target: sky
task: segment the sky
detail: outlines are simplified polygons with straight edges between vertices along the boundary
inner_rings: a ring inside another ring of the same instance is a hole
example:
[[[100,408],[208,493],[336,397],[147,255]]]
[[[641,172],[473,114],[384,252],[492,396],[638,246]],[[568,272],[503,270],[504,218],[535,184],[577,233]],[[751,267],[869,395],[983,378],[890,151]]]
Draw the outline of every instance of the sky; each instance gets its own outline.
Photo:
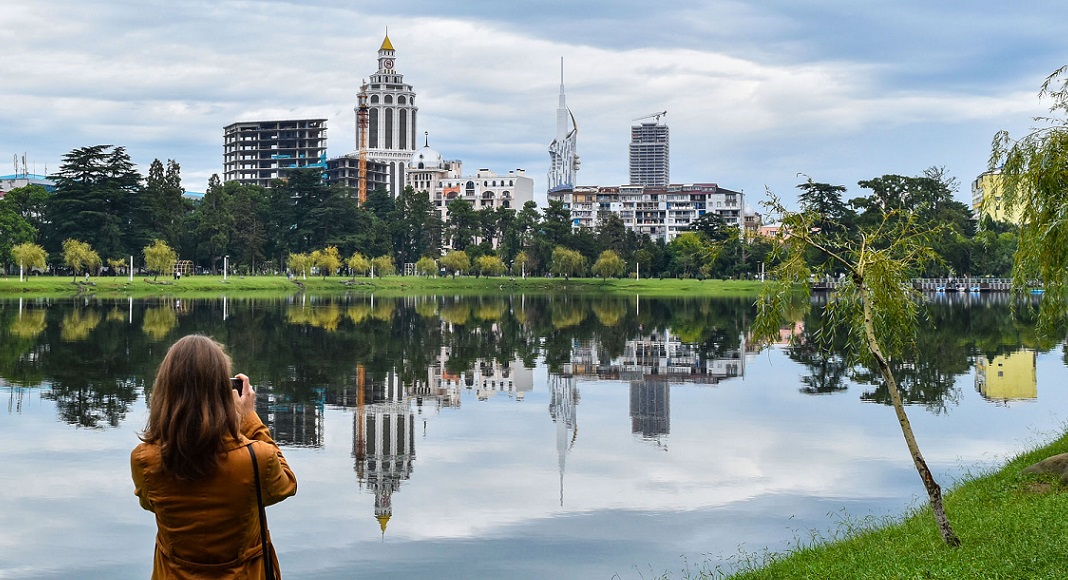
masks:
[[[429,144],[447,159],[460,159],[467,174],[485,167],[500,174],[520,168],[535,180],[535,199],[544,204],[549,144],[554,139],[562,57],[567,100],[578,125],[579,185],[627,184],[629,131],[638,118],[662,111],[670,132],[672,183],[714,183],[746,194],[746,203],[759,210],[768,190],[795,204],[796,185],[808,179],[847,186],[846,199],[868,194],[856,182],[887,174],[916,175],[935,165],[959,181],[958,200],[970,203],[970,182],[987,168],[992,138],[1001,129],[1022,137],[1050,107],[1037,94],[1045,77],[1068,61],[1068,3],[1046,0],[1024,2],[897,0],[675,0],[668,2],[621,0],[531,0],[526,2],[415,0],[363,3],[346,0],[113,0],[5,0],[0,17],[0,43],[6,50],[0,66],[0,174],[11,174],[24,154],[31,173],[54,173],[67,151],[95,144],[123,145],[144,174],[153,159],[178,161],[186,190],[203,192],[212,173],[222,173],[223,127],[234,122],[302,118],[328,118],[328,157],[356,150],[354,111],[359,84],[375,72],[377,53],[388,27],[398,70],[417,93],[419,135],[427,131]]]

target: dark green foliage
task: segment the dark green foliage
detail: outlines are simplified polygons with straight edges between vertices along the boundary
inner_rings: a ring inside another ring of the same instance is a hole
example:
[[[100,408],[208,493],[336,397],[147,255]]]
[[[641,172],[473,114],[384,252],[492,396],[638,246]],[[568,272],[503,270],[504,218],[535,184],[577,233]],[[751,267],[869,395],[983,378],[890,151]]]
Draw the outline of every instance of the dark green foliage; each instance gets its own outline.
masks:
[[[51,176],[57,185],[47,205],[49,226],[44,241],[50,255],[58,255],[61,243],[71,238],[86,242],[104,258],[118,258],[137,253],[147,242],[150,230],[144,201],[141,175],[137,172],[125,148],[108,145],[96,145],[73,150],[64,156],[59,172]]]

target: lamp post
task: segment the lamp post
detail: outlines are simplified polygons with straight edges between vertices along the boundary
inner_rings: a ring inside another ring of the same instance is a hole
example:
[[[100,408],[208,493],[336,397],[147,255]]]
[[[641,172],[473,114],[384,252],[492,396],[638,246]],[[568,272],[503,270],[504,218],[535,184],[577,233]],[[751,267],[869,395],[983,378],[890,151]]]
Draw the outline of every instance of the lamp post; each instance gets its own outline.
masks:
[[[227,254],[224,258],[223,279],[225,281],[227,280],[228,270],[228,256]]]

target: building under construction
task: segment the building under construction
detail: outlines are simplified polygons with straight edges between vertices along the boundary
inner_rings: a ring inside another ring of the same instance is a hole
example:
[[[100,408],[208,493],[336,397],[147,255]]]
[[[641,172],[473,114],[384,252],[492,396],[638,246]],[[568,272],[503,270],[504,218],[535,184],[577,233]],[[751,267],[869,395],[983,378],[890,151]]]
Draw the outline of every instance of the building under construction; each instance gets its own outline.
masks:
[[[224,127],[224,181],[236,181],[249,185],[270,186],[273,180],[286,177],[287,170],[303,168],[321,168],[325,174],[327,137],[326,119],[301,119],[293,120],[239,122]]]

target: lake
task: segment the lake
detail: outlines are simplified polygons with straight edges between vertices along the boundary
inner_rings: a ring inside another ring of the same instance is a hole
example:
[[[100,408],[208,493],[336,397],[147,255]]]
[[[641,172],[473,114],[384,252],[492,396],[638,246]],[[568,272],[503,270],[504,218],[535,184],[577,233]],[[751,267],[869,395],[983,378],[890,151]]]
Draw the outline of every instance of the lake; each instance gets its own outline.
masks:
[[[668,299],[535,296],[372,298],[295,296],[272,299],[29,299],[0,301],[0,388],[8,407],[0,417],[0,578],[145,578],[150,574],[155,530],[153,515],[138,507],[129,473],[129,455],[147,418],[146,393],[167,347],[183,334],[204,333],[227,345],[237,371],[248,374],[259,395],[258,407],[298,477],[299,494],[267,510],[284,574],[293,578],[650,578],[667,573],[676,579],[705,570],[728,570],[747,555],[785,550],[852,526],[891,517],[927,501],[884,390],[870,370],[845,364],[838,344],[817,345],[814,312],[783,332],[783,343],[760,349],[747,339],[755,310],[747,299]],[[919,444],[942,487],[1000,465],[1008,457],[1063,433],[1067,394],[1063,346],[1042,343],[1026,310],[1013,314],[998,298],[963,295],[933,300],[915,351],[897,370]]]

